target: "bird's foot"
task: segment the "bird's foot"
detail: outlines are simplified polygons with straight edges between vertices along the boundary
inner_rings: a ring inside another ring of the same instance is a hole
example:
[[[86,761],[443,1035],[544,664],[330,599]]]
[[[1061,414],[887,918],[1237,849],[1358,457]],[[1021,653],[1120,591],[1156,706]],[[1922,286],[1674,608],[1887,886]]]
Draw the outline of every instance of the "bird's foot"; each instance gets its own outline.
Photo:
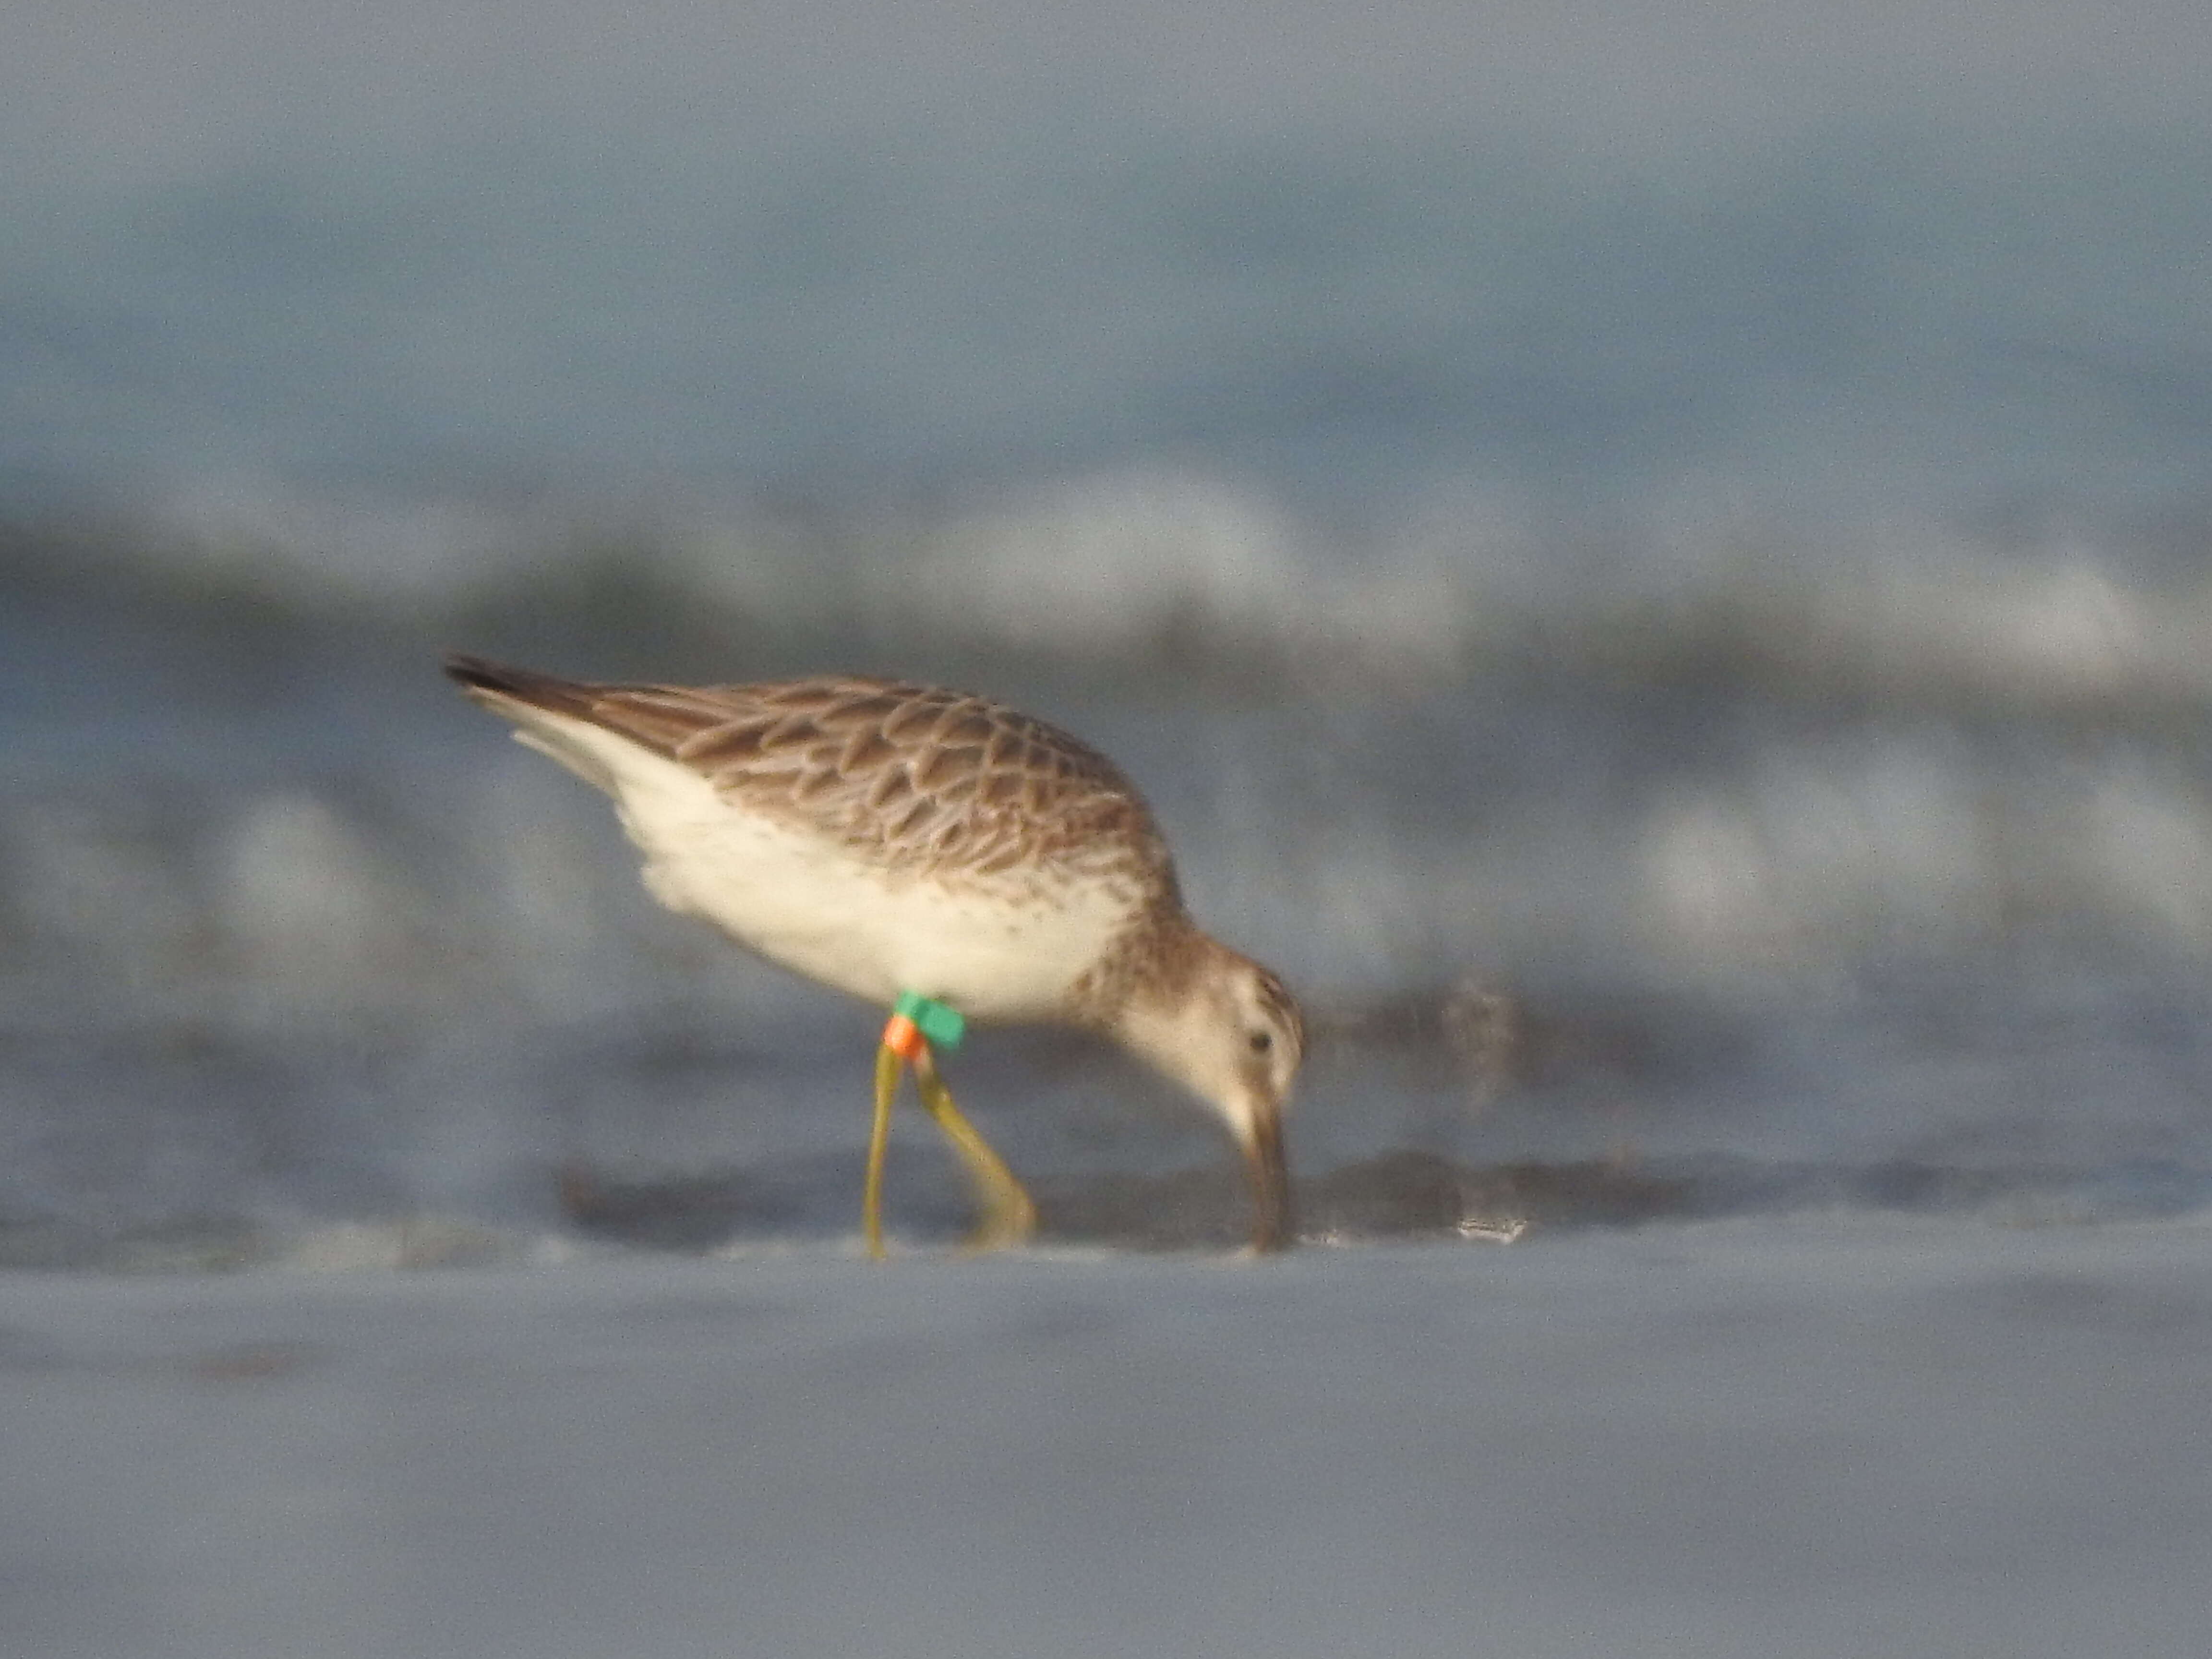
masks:
[[[971,1174],[975,1176],[983,1214],[962,1246],[963,1254],[978,1254],[1018,1246],[1029,1241],[1036,1231],[1036,1206],[1024,1188],[1007,1175],[1001,1188],[994,1183],[988,1191],[981,1171],[971,1164]]]

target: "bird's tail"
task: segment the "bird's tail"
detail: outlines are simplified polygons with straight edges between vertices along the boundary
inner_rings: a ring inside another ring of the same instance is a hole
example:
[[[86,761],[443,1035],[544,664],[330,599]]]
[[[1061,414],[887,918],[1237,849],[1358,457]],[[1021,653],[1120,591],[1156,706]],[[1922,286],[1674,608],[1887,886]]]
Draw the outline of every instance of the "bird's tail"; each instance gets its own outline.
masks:
[[[597,688],[464,653],[448,654],[443,670],[474,700],[495,712],[505,713],[516,705],[580,717],[590,715]]]

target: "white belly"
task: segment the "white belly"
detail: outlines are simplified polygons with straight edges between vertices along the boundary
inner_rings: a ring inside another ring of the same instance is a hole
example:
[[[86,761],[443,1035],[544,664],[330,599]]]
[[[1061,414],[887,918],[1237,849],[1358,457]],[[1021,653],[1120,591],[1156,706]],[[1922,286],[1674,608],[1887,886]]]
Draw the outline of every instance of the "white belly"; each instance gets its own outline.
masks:
[[[885,1006],[905,989],[938,999],[978,1019],[1047,1019],[1060,1011],[1069,988],[1099,957],[1128,919],[1125,902],[1109,892],[1078,884],[1030,899],[1016,881],[985,888],[942,884],[919,873],[884,868],[836,843],[737,807],[697,773],[585,723],[552,716],[532,721],[524,738],[612,793],[628,834],[646,855],[645,884],[666,908],[708,919],[760,954],[808,977]]]

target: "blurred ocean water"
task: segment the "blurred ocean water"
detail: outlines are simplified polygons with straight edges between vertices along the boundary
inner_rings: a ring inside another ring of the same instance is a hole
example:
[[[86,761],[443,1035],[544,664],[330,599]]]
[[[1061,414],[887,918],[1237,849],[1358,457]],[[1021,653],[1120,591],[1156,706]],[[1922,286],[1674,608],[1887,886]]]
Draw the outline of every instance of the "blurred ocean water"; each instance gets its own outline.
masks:
[[[264,1261],[364,1225],[401,1260],[412,1227],[464,1255],[581,1233],[678,1248],[848,1229],[872,1018],[654,909],[605,805],[447,693],[434,659],[453,640],[583,672],[737,677],[828,663],[939,676],[1008,695],[1100,742],[1142,781],[1176,840],[1199,914],[1292,977],[1322,1038],[1298,1108],[1297,1152],[1316,1227],[1348,1237],[1436,1232],[1516,1213],[1560,1226],[1845,1203],[2076,1220],[2184,1212],[2202,1202],[2208,1156],[2205,960],[2212,947],[2212,790],[2203,746],[2199,599],[2149,593],[2089,562],[2001,577],[1990,552],[1899,579],[1792,577],[1765,554],[1711,581],[1485,601],[1478,577],[1442,569],[1426,604],[1387,599],[1400,574],[1340,574],[1333,599],[1271,585],[1260,616],[1188,597],[1153,612],[1097,574],[1112,537],[1085,522],[1033,533],[1091,536],[1060,607],[964,617],[940,582],[906,596],[864,556],[793,619],[684,578],[696,551],[656,545],[526,567],[487,593],[374,601],[162,564],[123,543],[19,537],[9,550],[0,791],[0,1063],[9,1103],[0,1206],[17,1261]],[[1233,1237],[1237,1194],[1204,1125],[1146,1078],[1086,1046],[1008,1034],[963,1050],[965,1094],[1075,1237]],[[939,1237],[959,1224],[958,1191],[918,1135],[896,1176],[914,1228]],[[1004,558],[986,533],[939,532],[936,569]],[[767,586],[806,580],[766,553]]]
[[[548,118],[328,128],[114,160],[76,127],[11,118],[0,286],[0,1248],[15,1261],[263,1261],[335,1237],[441,1259],[580,1236],[682,1246],[847,1228],[870,1020],[651,909],[605,807],[447,695],[434,659],[456,645],[586,676],[738,679],[821,666],[940,677],[1015,698],[1121,757],[1168,823],[1200,914],[1300,987],[1323,1035],[1297,1127],[1319,1228],[1346,1237],[1437,1232],[1518,1212],[1548,1226],[1833,1204],[2089,1219],[2194,1209],[2212,1166],[2203,983],[2212,949],[2212,130],[2185,111],[1843,109],[1729,144],[1577,143],[1474,110],[1170,119],[1091,89],[1054,105],[736,129]],[[967,1095],[1078,1235],[1164,1243],[1235,1231],[1205,1127],[1118,1062],[1048,1036],[979,1044]],[[920,1139],[902,1148],[917,1231],[956,1227],[958,1197]]]
[[[0,18],[0,1650],[44,1655],[812,1653],[2197,1654],[2205,1601],[2203,1231],[2212,1200],[2211,9],[2149,0],[1919,8],[1849,0],[960,4],[109,0]],[[1201,920],[1285,972],[1315,1036],[1290,1136],[1308,1249],[1248,1264],[1235,1163],[1203,1115],[1117,1055],[1054,1032],[975,1032],[954,1086],[1040,1200],[1036,1249],[959,1260],[967,1194],[917,1113],[893,1137],[890,1268],[856,1259],[873,1012],[797,982],[651,905],[606,805],[453,695],[436,665],[455,647],[586,677],[738,680],[827,667],[933,678],[1003,696],[1097,742],[1151,795]]]

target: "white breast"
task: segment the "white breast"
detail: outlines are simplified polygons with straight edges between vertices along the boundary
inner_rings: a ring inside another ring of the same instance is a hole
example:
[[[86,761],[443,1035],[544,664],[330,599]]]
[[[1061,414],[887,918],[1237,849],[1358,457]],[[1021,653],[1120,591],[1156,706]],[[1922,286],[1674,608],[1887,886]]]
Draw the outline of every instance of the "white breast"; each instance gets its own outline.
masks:
[[[816,980],[885,1006],[903,989],[934,997],[976,1018],[1020,1020],[1053,1017],[1075,980],[1095,963],[1128,921],[1127,899],[1102,886],[1080,883],[952,884],[872,861],[840,843],[746,811],[714,790],[701,774],[586,721],[518,707],[519,738],[610,793],[630,839],[645,853],[644,883],[665,907],[706,918],[761,955]]]

